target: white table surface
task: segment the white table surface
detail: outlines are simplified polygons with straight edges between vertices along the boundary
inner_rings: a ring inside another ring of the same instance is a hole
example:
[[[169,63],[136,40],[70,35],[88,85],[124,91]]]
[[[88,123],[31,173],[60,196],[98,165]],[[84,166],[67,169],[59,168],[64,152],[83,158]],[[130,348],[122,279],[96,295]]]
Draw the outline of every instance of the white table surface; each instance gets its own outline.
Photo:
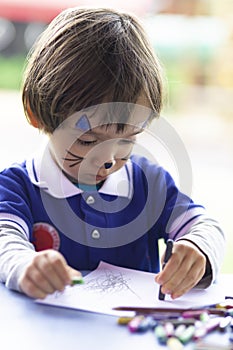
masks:
[[[35,303],[33,300],[22,294],[9,290],[2,284],[0,284],[0,345],[3,350],[60,350],[77,349],[86,350],[121,350],[136,349],[149,350],[166,349],[166,346],[159,345],[152,331],[147,332],[143,334],[131,334],[126,327],[118,325],[116,317],[50,306]],[[221,275],[219,281],[224,287],[226,295],[233,295],[233,274],[231,275]],[[214,341],[222,343],[226,340],[227,334],[222,334],[218,333],[209,335]],[[194,344],[190,343],[184,349],[195,349]]]

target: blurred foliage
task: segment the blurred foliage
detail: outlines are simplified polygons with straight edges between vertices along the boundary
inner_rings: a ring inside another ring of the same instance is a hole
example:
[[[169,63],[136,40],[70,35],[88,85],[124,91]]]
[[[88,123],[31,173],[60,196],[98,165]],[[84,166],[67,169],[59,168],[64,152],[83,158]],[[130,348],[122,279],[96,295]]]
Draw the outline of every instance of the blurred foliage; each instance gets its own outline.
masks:
[[[0,89],[7,89],[16,90],[20,88],[21,84],[22,77],[25,61],[25,56],[21,55],[17,55],[19,56],[12,56],[8,57],[0,56]]]

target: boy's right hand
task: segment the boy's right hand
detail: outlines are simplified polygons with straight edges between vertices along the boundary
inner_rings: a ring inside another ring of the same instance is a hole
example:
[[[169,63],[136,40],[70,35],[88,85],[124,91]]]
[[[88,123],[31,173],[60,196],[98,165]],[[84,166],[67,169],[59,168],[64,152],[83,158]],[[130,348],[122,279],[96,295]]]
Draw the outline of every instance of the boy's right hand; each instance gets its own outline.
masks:
[[[19,281],[19,285],[22,291],[30,297],[42,299],[56,291],[63,291],[66,285],[70,285],[71,283],[72,277],[81,275],[81,273],[67,265],[65,258],[58,251],[52,250],[43,250],[45,251],[38,252],[30,263],[26,268]]]

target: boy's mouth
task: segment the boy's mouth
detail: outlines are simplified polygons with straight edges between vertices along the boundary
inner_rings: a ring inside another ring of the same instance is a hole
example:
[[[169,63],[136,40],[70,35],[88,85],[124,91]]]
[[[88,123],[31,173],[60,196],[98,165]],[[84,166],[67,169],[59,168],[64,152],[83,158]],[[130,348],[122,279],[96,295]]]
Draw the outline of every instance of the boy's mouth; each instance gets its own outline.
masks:
[[[97,175],[96,178],[97,183],[98,182],[106,180],[106,177],[108,176],[103,176]]]

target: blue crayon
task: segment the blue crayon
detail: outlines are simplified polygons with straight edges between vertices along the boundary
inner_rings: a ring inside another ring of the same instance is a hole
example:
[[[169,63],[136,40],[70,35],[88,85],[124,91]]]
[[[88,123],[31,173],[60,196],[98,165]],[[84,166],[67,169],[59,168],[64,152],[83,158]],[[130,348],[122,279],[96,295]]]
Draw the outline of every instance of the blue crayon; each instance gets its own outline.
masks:
[[[160,344],[166,344],[167,342],[168,337],[167,336],[165,328],[161,325],[157,325],[157,328],[156,326],[154,333],[155,331],[155,335],[157,339]]]
[[[154,317],[148,316],[144,318],[139,325],[139,327],[138,331],[140,332],[144,332],[148,330],[153,329],[157,326],[157,321],[152,318]]]
[[[147,330],[155,328],[155,327],[157,324],[157,322],[151,317],[150,316],[146,317],[142,315],[137,315],[139,316],[135,316],[132,320],[129,321],[128,325],[128,329],[132,332],[146,332]]]

